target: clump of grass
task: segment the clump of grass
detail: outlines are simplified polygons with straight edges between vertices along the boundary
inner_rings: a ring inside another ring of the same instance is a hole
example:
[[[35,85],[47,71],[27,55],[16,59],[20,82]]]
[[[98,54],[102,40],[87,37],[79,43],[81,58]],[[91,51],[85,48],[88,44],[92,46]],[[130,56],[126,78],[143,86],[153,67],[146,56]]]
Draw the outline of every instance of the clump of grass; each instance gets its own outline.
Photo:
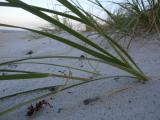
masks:
[[[15,28],[19,28],[40,34],[63,43],[70,46],[80,50],[94,57],[95,58],[83,58],[83,60],[92,60],[100,62],[114,67],[124,71],[131,75],[135,78],[140,81],[146,81],[149,79],[145,74],[137,65],[132,58],[124,48],[116,42],[116,40],[111,37],[106,33],[104,31],[99,25],[96,21],[96,19],[89,13],[83,9],[80,8],[76,6],[70,2],[66,0],[59,0],[57,1],[72,12],[72,14],[68,14],[57,11],[47,9],[29,5],[19,0],[5,0],[9,2],[7,3],[0,3],[0,6],[16,7],[21,8],[31,13],[52,24],[67,32],[81,41],[82,41],[89,46],[82,45],[77,42],[74,41],[66,38],[60,37],[54,34],[44,31],[37,30],[29,28],[3,24],[0,24],[0,26],[10,27]],[[60,15],[67,18],[75,20],[88,26],[92,28],[102,37],[107,41],[112,49],[116,54],[116,55],[109,52],[111,51],[106,50],[78,32],[72,28],[67,26],[66,24],[42,12],[43,11],[56,14],[56,15]],[[42,73],[35,71],[26,71],[20,70],[22,71],[15,70],[1,69],[0,71],[10,72],[13,74],[5,75],[0,75],[0,80],[20,80],[25,79],[27,80],[37,78],[56,77],[63,77],[61,78],[80,80],[82,81],[82,83],[74,85],[61,89],[59,90],[64,90],[78,85],[93,81],[93,79],[89,78],[83,78],[74,76],[70,76],[62,75],[51,73]],[[17,63],[22,62],[28,60],[37,59],[58,58],[78,59],[82,59],[80,57],[72,56],[43,56],[41,57],[31,57],[19,59],[14,60],[1,63],[0,62],[0,67],[5,65]],[[0,111],[0,115],[2,115],[15,109],[34,100],[35,100],[55,94],[55,90],[53,93],[51,90],[51,92],[44,95],[40,97],[38,97],[15,106],[1,112]],[[34,91],[36,90],[32,90],[30,91]],[[40,89],[43,90],[43,88]],[[7,96],[4,97],[7,98]],[[83,71],[85,70],[80,70]]]
[[[108,16],[107,20],[102,19],[97,16],[96,17],[105,22],[110,26],[108,27],[115,30],[119,30],[120,32],[124,32],[128,33],[130,32],[134,32],[137,30],[144,30],[148,32],[155,30],[159,33],[160,29],[160,1],[158,0],[127,0],[121,3],[113,2],[111,3],[118,5],[119,7],[117,10],[112,13],[111,11],[110,11],[97,0],[92,1],[90,0],[89,0],[90,2],[99,7],[105,12]]]
[[[131,36],[132,38],[128,41],[128,45],[126,46],[127,50],[131,44],[131,42],[137,34],[147,32],[157,32],[160,37],[160,1],[158,0],[145,0],[147,1],[141,0],[126,0],[120,3],[114,2],[110,2],[114,5],[119,5],[117,6],[118,8],[113,12],[109,11],[106,6],[103,6],[99,0],[87,0],[89,1],[93,4],[100,8],[103,12],[105,12],[108,17],[105,19],[93,14],[92,15],[99,20],[105,23],[104,25],[105,25],[110,29],[105,29],[106,31],[104,32],[110,32],[114,33],[115,38],[116,37],[120,35],[120,39],[124,38],[126,36]]]
[[[134,32],[137,30],[144,30],[148,32],[155,30],[159,33],[160,29],[160,1],[158,0],[145,0],[147,1],[141,0],[127,0],[127,1],[120,3],[113,3],[119,5],[120,7],[119,11],[114,14],[113,13],[113,18],[111,21],[110,19],[111,25],[115,26],[119,26],[118,29],[123,30],[125,30],[125,32]]]

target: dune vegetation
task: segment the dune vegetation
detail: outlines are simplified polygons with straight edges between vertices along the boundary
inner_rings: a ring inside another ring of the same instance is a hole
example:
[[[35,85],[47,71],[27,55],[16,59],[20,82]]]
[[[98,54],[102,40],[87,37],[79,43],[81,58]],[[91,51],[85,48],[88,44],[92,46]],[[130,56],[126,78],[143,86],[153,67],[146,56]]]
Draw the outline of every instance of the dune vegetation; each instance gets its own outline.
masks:
[[[135,80],[143,82],[149,80],[149,77],[145,75],[143,71],[136,63],[126,49],[121,46],[116,39],[112,38],[106,31],[110,30],[114,32],[118,32],[126,35],[131,33],[135,33],[136,30],[143,30],[149,32],[154,30],[159,33],[160,20],[159,16],[160,12],[160,2],[157,0],[148,0],[144,2],[143,0],[132,0],[121,3],[112,3],[118,5],[119,9],[113,13],[108,10],[100,1],[96,0],[88,0],[91,4],[95,5],[101,9],[108,17],[107,19],[101,18],[85,10],[77,3],[73,1],[65,0],[57,0],[60,4],[64,6],[69,12],[62,12],[57,10],[53,10],[36,6],[30,5],[20,0],[6,0],[6,2],[0,2],[0,7],[10,7],[21,8],[37,16],[46,21],[56,29],[44,28],[40,30],[17,26],[0,23],[0,26],[6,27],[17,28],[23,29],[47,37],[65,44],[76,49],[78,49],[92,56],[91,58],[85,57],[82,58],[77,56],[38,56],[28,57],[7,61],[0,63],[0,68],[0,72],[5,72],[10,73],[5,75],[0,75],[0,80],[27,80],[40,78],[53,77],[65,78],[71,80],[78,80],[82,83],[74,84],[70,86],[61,85],[62,88],[55,91],[51,91],[43,95],[21,103],[5,110],[0,111],[0,115],[3,115],[24,105],[45,97],[54,95],[58,92],[80,85],[97,80],[105,79],[110,78],[115,76],[110,76],[104,77],[100,75],[95,78],[85,78],[77,76],[67,75],[62,75],[54,73],[49,73],[34,71],[30,71],[11,69],[1,69],[1,67],[5,66],[9,64],[22,64],[30,60],[35,60],[51,58],[52,59],[56,58],[71,59],[79,59],[92,61],[96,61],[100,63],[106,64],[118,69],[124,71],[128,77],[132,77],[136,79]],[[112,54],[109,50],[102,47],[98,45],[88,38],[79,32],[72,28],[72,23],[68,22],[73,20],[88,27],[86,31],[93,31],[100,36],[104,38],[108,43],[110,47],[116,54]],[[87,46],[78,43],[73,41],[59,36],[53,33],[56,31],[64,31],[68,33],[87,45]],[[56,86],[52,86],[34,89],[1,97],[0,99],[3,100],[15,96],[31,92],[35,92],[43,90],[48,90]],[[74,68],[69,66],[53,64],[42,63],[36,62],[32,62],[33,66],[37,64],[66,67],[67,68],[74,69],[88,73],[97,74],[95,72],[84,69],[78,68]],[[62,20],[58,19],[60,15],[64,19]],[[50,16],[45,12],[53,14]]]

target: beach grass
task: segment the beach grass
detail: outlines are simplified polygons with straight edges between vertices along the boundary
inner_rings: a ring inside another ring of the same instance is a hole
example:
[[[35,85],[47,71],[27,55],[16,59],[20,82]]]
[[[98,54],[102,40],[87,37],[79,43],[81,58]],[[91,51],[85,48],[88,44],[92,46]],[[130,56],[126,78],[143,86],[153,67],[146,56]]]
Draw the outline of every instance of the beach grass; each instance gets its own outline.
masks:
[[[72,47],[80,50],[94,57],[95,58],[83,58],[83,60],[97,61],[104,64],[108,65],[126,72],[128,74],[135,78],[139,81],[145,81],[149,80],[149,79],[142,70],[141,70],[133,59],[125,49],[114,39],[105,32],[104,31],[100,25],[99,27],[99,25],[94,16],[93,16],[88,12],[83,9],[80,8],[73,4],[73,3],[66,0],[57,0],[57,1],[72,12],[72,14],[47,9],[29,5],[19,0],[5,0],[8,2],[6,3],[0,2],[0,6],[5,6],[12,7],[21,8],[31,13],[53,25],[75,37],[80,41],[84,42],[86,44],[91,47],[87,47],[71,40],[56,35],[45,31],[43,30],[39,30],[23,27],[22,27],[0,23],[0,26],[15,28],[18,28],[30,31],[45,36],[54,40],[56,40]],[[110,51],[103,48],[95,43],[91,40],[69,26],[68,26],[63,22],[50,16],[43,12],[42,11],[53,13],[56,15],[60,15],[69,19],[75,20],[88,26],[95,30],[97,33],[107,41],[112,49],[116,54],[113,55]],[[0,80],[27,80],[37,78],[55,77],[59,77],[69,79],[73,79],[82,81],[82,83],[86,83],[94,80],[91,78],[86,78],[74,76],[70,76],[62,75],[51,73],[42,73],[35,71],[27,71],[9,70],[5,70],[6,72],[14,72],[13,74],[5,75],[0,75]],[[36,57],[30,57],[18,59],[0,63],[0,67],[3,66],[13,63],[17,64],[21,61],[21,64],[26,64],[25,61],[35,59],[59,58],[77,59],[81,59],[80,57],[72,56],[44,56],[38,57],[34,56]],[[23,102],[18,105],[12,108],[9,108],[1,112],[0,111],[0,115],[4,115],[4,114],[21,106],[29,102]],[[50,93],[42,96],[35,99],[33,98],[31,101],[55,94],[55,92],[50,92]],[[105,10],[98,0],[96,0],[97,4],[105,11]],[[91,71],[81,70],[77,68],[73,68],[80,71],[94,73]],[[41,64],[37,62],[38,63],[32,63],[34,68],[34,64]],[[0,72],[5,71],[3,70],[5,69],[0,69]],[[70,88],[77,85],[73,85],[69,87],[68,88]],[[44,65],[48,65],[45,62]],[[62,66],[65,67],[69,67],[67,66]],[[6,97],[7,99],[7,96],[3,96]],[[16,92],[15,95],[17,95]],[[13,95],[8,95],[11,96]]]
[[[109,23],[110,21],[111,26],[115,27],[115,29],[118,29],[128,33],[131,32],[131,33],[135,32],[135,34],[137,30],[147,32],[156,31],[158,34],[160,31],[160,11],[160,1],[156,0],[145,0],[147,1],[141,0],[129,0],[119,3],[113,2],[113,4],[117,4],[119,7],[119,9],[113,14],[111,15],[114,17],[110,17]]]

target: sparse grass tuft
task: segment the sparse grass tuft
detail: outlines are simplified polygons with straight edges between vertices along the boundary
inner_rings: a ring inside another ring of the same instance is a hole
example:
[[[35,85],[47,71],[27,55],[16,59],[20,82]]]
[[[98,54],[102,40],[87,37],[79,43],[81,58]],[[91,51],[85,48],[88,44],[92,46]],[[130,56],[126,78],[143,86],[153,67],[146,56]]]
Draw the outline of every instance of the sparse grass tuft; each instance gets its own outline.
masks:
[[[120,6],[119,11],[114,14],[113,15],[113,19],[109,20],[110,23],[111,21],[111,26],[114,26],[116,30],[117,28],[120,30],[127,32],[134,32],[137,30],[143,30],[147,32],[153,31],[153,30],[158,32],[159,34],[160,30],[160,1],[158,0],[145,0],[147,1],[141,0],[127,0],[127,1],[120,3],[115,3],[114,1],[114,4],[116,4]]]

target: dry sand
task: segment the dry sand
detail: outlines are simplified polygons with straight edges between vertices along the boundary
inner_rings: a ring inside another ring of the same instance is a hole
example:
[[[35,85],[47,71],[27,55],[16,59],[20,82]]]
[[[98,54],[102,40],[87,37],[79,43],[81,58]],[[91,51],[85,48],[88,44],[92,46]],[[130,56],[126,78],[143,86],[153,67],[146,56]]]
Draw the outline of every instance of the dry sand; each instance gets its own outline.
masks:
[[[135,79],[127,78],[107,79],[86,84],[79,87],[72,88],[59,93],[51,99],[51,97],[45,98],[53,107],[52,109],[48,106],[44,107],[43,109],[36,113],[31,117],[26,116],[26,112],[29,105],[26,105],[17,110],[0,117],[0,120],[160,120],[160,86],[160,39],[157,34],[146,34],[137,36],[133,42],[129,51],[132,56],[137,63],[143,70],[151,79],[145,84],[137,83]],[[21,57],[33,56],[54,55],[73,55],[80,56],[84,53],[47,38],[45,38],[34,40],[29,37],[30,33],[26,32],[18,32],[0,31],[0,62]],[[47,78],[45,79],[41,79],[22,81],[0,81],[0,97],[6,95],[20,91],[46,86],[63,84],[62,83],[66,82],[60,78]],[[110,76],[115,75],[126,75],[126,73],[108,66],[94,62],[88,63],[88,61],[73,60],[55,59],[46,59],[44,60],[39,60],[40,62],[55,63],[59,64],[68,65],[81,68],[83,64],[84,69],[99,71],[101,74]],[[65,70],[67,75],[68,69],[66,68],[53,67],[38,65],[29,65],[25,64],[16,66],[12,65],[1,67],[6,68],[21,70],[36,70],[42,72],[51,72],[58,73]],[[45,93],[37,93],[35,94],[31,94],[18,97],[19,98],[15,97],[5,101],[0,101],[0,111],[17,104],[18,103],[31,98],[34,96],[38,96]],[[82,72],[72,71],[73,75],[78,76],[89,77],[93,75],[87,74]],[[61,35],[59,32],[59,35],[75,40],[75,39],[67,34],[62,32]],[[33,54],[29,55],[25,55],[32,49]],[[99,37],[99,39],[96,38],[97,41],[101,41]],[[91,100],[89,104],[87,100]],[[95,36],[90,36],[93,38]]]

